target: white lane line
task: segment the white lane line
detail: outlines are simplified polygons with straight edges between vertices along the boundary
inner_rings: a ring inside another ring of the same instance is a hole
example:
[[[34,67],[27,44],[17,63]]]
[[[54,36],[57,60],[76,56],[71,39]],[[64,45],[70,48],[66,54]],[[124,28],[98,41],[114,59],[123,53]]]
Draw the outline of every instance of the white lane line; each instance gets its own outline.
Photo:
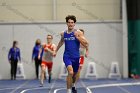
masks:
[[[92,91],[86,86],[82,80],[80,80],[80,82],[85,89],[86,89],[86,93],[92,93]]]
[[[120,87],[123,86],[127,86],[136,85],[140,85],[140,82],[135,82],[137,83],[123,83],[109,84],[104,84],[100,85],[88,86],[87,88],[91,89],[100,88],[111,87],[115,87],[116,86],[123,90],[123,91],[127,93],[132,93],[127,90],[123,88]]]
[[[20,93],[24,93],[28,91],[40,89],[49,89],[49,87],[37,87],[39,88],[34,88],[22,90]]]
[[[56,81],[56,79],[55,79],[51,87],[52,88],[49,87],[41,87],[28,89],[23,90],[19,93],[24,93],[28,91],[40,89],[49,89],[50,88],[50,90],[49,93],[51,93],[51,91],[54,86],[54,85]]]
[[[125,86],[136,85],[140,85],[140,82],[135,82],[137,83],[122,83],[110,84],[106,84],[98,85],[88,86],[88,88],[91,88],[89,89],[94,88],[99,88],[106,87],[119,86]]]
[[[117,87],[126,93],[132,93],[126,89],[123,88],[119,86]]]
[[[16,88],[2,88],[4,89],[0,89],[0,91],[5,90],[9,90],[14,89]]]
[[[66,88],[58,88],[60,89],[56,89],[55,88],[54,93],[56,93],[61,90],[66,90]]]
[[[66,88],[58,88],[60,89],[55,89],[53,93],[56,93],[61,90],[66,90]],[[84,88],[82,87],[76,87],[79,88]],[[92,92],[91,91],[91,93],[92,93]]]
[[[54,82],[51,87],[49,93],[51,93],[52,88],[53,89],[56,82],[56,78],[54,81]]]
[[[31,80],[29,80],[27,81],[16,88],[12,91],[9,93],[14,93],[16,91],[21,88],[29,82]]]
[[[83,87],[77,87],[79,88],[83,88],[84,87],[85,88],[87,93],[92,93],[90,89],[86,87],[86,86],[81,79],[80,82],[81,83]],[[54,93],[56,93],[61,90],[66,90],[66,88],[58,88],[60,89],[56,89],[55,88]]]

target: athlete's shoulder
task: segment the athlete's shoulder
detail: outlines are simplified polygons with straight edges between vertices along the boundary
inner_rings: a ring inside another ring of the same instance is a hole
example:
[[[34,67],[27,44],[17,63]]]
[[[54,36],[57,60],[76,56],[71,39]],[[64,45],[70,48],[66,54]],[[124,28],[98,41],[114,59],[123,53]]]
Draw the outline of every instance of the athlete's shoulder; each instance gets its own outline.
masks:
[[[53,42],[52,46],[55,47],[56,46]]]
[[[54,44],[52,44],[52,48],[55,49],[56,49],[56,45]]]
[[[44,48],[48,45],[45,43],[43,43],[42,46]]]
[[[77,33],[82,34],[82,32],[78,29],[74,32]]]
[[[63,36],[65,31],[63,31],[59,34],[62,36]]]
[[[42,43],[43,46],[48,44],[46,44],[46,43]]]
[[[75,36],[83,35],[81,31],[78,29],[75,31],[74,32]]]
[[[60,33],[61,37],[64,33],[64,31],[61,31]]]
[[[65,37],[64,36],[64,32],[66,31],[62,31],[60,34],[61,38]]]

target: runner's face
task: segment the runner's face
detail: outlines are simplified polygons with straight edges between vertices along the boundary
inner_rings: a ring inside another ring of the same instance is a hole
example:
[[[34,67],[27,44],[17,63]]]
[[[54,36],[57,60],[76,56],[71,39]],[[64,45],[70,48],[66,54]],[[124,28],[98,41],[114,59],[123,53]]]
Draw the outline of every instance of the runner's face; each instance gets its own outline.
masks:
[[[47,36],[47,42],[50,43],[52,42],[52,37],[51,36]]]
[[[70,30],[74,29],[75,24],[73,20],[69,19],[67,23],[68,30]]]

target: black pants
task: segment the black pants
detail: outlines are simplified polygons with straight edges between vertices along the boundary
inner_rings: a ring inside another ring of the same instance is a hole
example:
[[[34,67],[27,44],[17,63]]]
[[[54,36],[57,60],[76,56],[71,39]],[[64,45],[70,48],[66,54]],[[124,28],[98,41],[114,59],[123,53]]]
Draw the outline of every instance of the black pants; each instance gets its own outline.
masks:
[[[12,78],[16,79],[17,66],[18,60],[11,60],[11,79],[14,79]]]
[[[41,66],[41,60],[40,60],[37,58],[35,58],[35,67],[36,71],[35,69],[36,73],[36,77],[38,80],[39,68],[40,64]]]

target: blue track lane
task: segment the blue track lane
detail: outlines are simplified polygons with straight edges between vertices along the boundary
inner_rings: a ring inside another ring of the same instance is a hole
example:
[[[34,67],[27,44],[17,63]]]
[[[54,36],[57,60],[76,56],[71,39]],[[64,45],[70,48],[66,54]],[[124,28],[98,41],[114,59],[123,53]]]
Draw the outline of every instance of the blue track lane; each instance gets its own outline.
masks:
[[[82,79],[77,83],[76,87],[77,86],[78,93],[86,93],[86,87],[92,87],[90,88],[93,93],[140,93],[140,84],[136,84],[134,83],[140,82],[140,80],[127,79],[117,80],[102,79],[96,80],[92,80]],[[40,87],[39,88],[40,84],[39,80],[8,80],[0,80],[0,93],[54,93],[55,90],[56,92],[57,93],[66,93],[66,81],[64,80],[53,80],[51,84],[49,84],[46,80],[44,86],[45,87]],[[111,86],[112,83],[113,84],[124,84],[126,83],[130,83],[130,85],[125,86]],[[103,85],[107,85],[107,84],[111,85],[109,87],[101,86]],[[94,87],[99,86],[101,87],[96,88]],[[132,86],[131,84],[132,82]]]

